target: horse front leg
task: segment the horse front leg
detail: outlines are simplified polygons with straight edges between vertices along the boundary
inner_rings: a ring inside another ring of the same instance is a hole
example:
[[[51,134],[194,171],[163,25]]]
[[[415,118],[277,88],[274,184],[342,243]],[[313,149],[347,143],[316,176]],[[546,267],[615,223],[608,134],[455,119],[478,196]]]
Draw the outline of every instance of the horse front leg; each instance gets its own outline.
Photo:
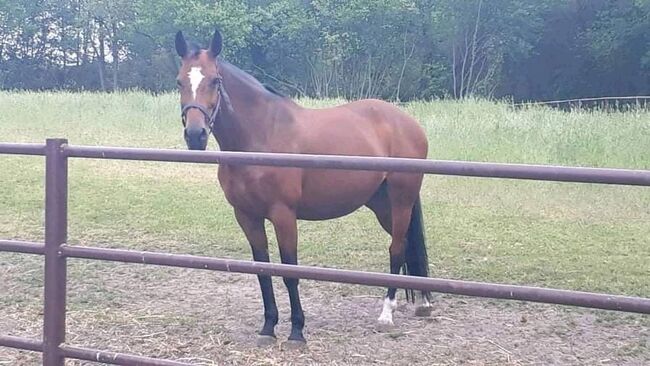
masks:
[[[244,232],[251,247],[254,261],[269,262],[268,242],[264,225],[264,218],[250,215],[240,210],[235,209],[235,216],[240,226]],[[276,338],[274,329],[278,321],[278,311],[275,299],[271,276],[258,275],[258,280],[262,294],[264,307],[264,324],[259,334],[257,342],[258,346],[265,346],[276,342]]]
[[[282,263],[286,264],[297,265],[297,221],[295,211],[285,205],[274,206],[270,213],[269,218],[274,226],[278,242]],[[291,346],[299,347],[307,343],[303,335],[304,321],[304,314],[301,305],[298,288],[299,280],[292,278],[283,278],[289,294],[291,309],[291,316],[292,328],[287,344]]]

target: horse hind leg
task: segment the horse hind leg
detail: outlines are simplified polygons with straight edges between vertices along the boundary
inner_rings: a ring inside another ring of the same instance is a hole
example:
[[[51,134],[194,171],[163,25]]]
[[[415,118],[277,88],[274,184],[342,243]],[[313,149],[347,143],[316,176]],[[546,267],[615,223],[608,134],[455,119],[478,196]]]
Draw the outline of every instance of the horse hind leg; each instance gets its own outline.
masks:
[[[429,273],[428,266],[429,266],[426,245],[426,241],[424,233],[423,218],[420,199],[419,196],[413,206],[407,237],[406,258],[408,274],[417,276],[428,277]],[[420,296],[417,300],[415,312],[415,316],[429,316],[433,309],[431,303],[430,292],[426,291],[419,291]]]
[[[388,194],[388,188],[387,183],[385,180],[367,203],[365,205],[373,211],[383,229],[390,235],[392,235],[392,221],[391,206]],[[377,321],[381,325],[389,326],[393,325],[392,314],[397,305],[394,290],[391,297],[391,291],[389,288],[389,296],[385,297],[382,311]],[[391,264],[391,273],[392,269],[392,261]]]
[[[384,181],[377,190],[371,198],[365,205],[372,210],[376,216],[380,224],[385,231],[390,235],[392,230],[391,213],[391,209],[390,202],[388,196],[388,188],[387,183],[388,182]]]
[[[404,267],[405,261],[404,251],[406,237],[410,216],[410,210],[408,206],[408,200],[405,201],[400,198],[400,191],[396,192],[394,187],[390,186],[388,181],[384,181],[367,205],[375,214],[379,222],[384,229],[391,237],[391,242],[389,250],[390,258],[390,274],[399,274]],[[393,312],[397,307],[396,292],[396,288],[388,288],[384,301],[381,313],[376,321],[382,326],[393,326]]]
[[[392,180],[385,181],[368,203],[367,206],[374,212],[383,228],[391,235],[390,256],[390,270],[392,274],[399,274],[403,268],[406,275],[428,276],[428,263],[422,223],[422,216],[418,192],[421,185],[421,179],[413,179],[413,175],[394,175]],[[393,325],[392,314],[397,305],[395,297],[396,288],[389,288],[378,321],[382,325]],[[428,292],[421,292],[416,309],[416,316],[428,316],[431,311]],[[407,299],[411,293],[411,300],[415,300],[412,291],[407,291]]]

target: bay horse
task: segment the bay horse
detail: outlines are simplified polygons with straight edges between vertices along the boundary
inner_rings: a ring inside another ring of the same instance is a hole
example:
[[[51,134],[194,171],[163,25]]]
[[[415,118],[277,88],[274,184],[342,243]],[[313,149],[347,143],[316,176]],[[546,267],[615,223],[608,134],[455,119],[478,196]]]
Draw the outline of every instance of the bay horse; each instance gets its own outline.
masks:
[[[182,61],[177,76],[185,141],[189,150],[205,150],[211,133],[222,151],[237,151],[348,155],[413,158],[426,159],[428,143],[423,130],[417,121],[390,103],[378,100],[362,100],[331,108],[321,109],[305,108],[261,83],[248,73],[221,59],[222,36],[216,29],[208,49],[187,42],[181,30],[175,36],[175,48]],[[254,166],[237,166],[224,164],[219,166],[218,179],[227,200],[234,208],[235,217],[252,249],[254,261],[269,262],[268,244],[264,223],[268,219],[272,224],[277,238],[282,264],[298,264],[298,249],[297,220],[326,220],[350,214],[365,205],[373,211],[383,229],[392,236],[389,251],[391,273],[428,277],[428,263],[419,194],[423,178],[422,173],[410,173]],[[275,342],[275,327],[278,321],[278,314],[271,277],[260,275],[258,279],[264,306],[264,324],[258,336],[258,345]],[[307,343],[303,334],[304,316],[299,295],[298,279],[284,278],[291,305],[291,332],[287,342],[299,345]],[[378,320],[380,324],[393,325],[392,313],[396,306],[396,288],[389,288]],[[415,315],[430,314],[429,292],[420,292]]]

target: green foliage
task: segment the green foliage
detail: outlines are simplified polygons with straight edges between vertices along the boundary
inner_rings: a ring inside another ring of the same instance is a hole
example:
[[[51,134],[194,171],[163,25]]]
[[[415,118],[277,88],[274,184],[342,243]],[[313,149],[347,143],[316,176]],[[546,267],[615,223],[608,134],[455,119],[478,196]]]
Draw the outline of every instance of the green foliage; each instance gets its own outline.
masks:
[[[462,98],[474,95],[536,99],[650,93],[650,3],[646,0],[538,0],[473,0],[461,1],[439,0],[133,0],[98,1],[94,0],[0,0],[0,89],[99,89],[140,88],[155,91],[171,90],[178,61],[173,48],[173,34],[180,29],[197,42],[205,45],[216,27],[224,33],[224,57],[253,73],[263,81],[287,93],[318,97],[332,96],[349,98],[376,97],[397,100],[452,96]]]
[[[617,2],[615,6],[607,6],[599,12],[595,21],[584,33],[584,38],[589,55],[594,59],[596,66],[596,71],[602,75],[600,83],[611,90],[616,90],[622,84],[630,84],[643,89],[650,81],[650,2],[637,0],[631,1]]]

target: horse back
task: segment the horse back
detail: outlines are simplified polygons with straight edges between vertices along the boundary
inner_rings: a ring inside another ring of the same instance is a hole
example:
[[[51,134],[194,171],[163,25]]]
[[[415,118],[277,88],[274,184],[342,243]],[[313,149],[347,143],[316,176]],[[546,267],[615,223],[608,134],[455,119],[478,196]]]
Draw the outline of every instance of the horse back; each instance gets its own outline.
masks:
[[[335,107],[323,109],[306,109],[296,119],[296,123],[300,126],[298,135],[294,141],[301,141],[299,153],[330,154],[391,157],[426,158],[428,150],[428,143],[423,129],[419,122],[393,104],[375,99],[366,99],[352,102]]]

